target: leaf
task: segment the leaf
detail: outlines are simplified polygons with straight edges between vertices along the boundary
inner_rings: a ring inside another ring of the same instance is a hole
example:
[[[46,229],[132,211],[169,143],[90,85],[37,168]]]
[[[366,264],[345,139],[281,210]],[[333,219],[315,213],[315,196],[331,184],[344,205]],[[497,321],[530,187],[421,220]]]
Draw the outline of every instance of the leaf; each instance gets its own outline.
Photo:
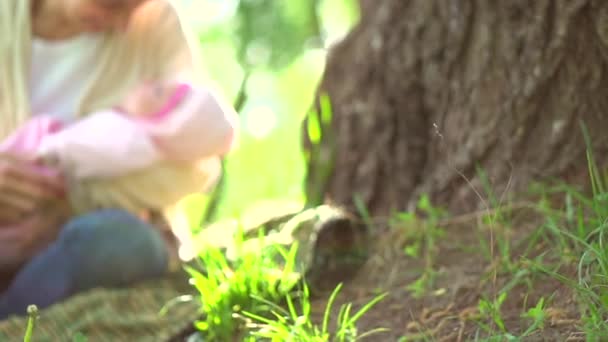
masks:
[[[315,111],[311,111],[307,117],[307,131],[308,137],[312,145],[319,145],[321,138],[321,132],[319,120],[319,114]]]
[[[320,97],[321,119],[322,127],[326,129],[328,128],[332,121],[333,111],[331,101],[329,96],[327,93],[323,93]]]

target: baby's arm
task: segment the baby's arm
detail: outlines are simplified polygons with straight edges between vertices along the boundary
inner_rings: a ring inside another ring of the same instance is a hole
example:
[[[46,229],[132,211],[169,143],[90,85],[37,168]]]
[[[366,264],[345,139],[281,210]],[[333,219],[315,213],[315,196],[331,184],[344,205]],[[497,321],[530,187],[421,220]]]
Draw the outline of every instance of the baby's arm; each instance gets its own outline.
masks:
[[[42,160],[56,165],[76,179],[119,176],[143,168],[147,167],[160,160],[160,156],[156,148],[146,132],[131,120],[118,113],[111,111],[101,111],[92,114],[68,126],[64,130],[43,138],[36,155]]]
[[[175,161],[194,162],[206,158],[221,155],[230,150],[235,139],[235,132],[237,124],[237,116],[234,110],[211,89],[207,87],[196,86],[189,88],[185,96],[180,99],[178,104],[169,111],[160,116],[150,117],[138,117],[134,119],[143,130],[148,133],[152,140],[166,159]]]

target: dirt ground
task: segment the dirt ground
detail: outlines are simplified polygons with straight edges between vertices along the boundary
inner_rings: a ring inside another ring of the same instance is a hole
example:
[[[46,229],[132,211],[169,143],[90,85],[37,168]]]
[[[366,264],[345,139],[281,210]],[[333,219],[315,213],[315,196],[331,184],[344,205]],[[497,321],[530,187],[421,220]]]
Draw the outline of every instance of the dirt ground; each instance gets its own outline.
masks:
[[[501,333],[489,317],[483,317],[478,310],[482,295],[493,300],[504,286],[510,286],[515,274],[526,275],[508,291],[507,297],[499,311],[508,332],[518,336],[530,326],[531,320],[521,315],[536,304],[540,298],[544,296],[547,316],[544,328],[521,340],[528,341],[585,341],[579,323],[580,315],[571,289],[549,276],[538,272],[527,272],[525,263],[516,264],[517,269],[505,273],[497,272],[497,264],[489,262],[481,253],[482,239],[486,245],[506,235],[491,231],[488,227],[480,229],[474,216],[444,227],[445,235],[437,239],[436,252],[432,265],[437,274],[430,292],[416,299],[406,287],[417,279],[422,274],[425,264],[421,258],[413,258],[406,255],[402,249],[408,243],[407,230],[415,227],[401,229],[389,228],[377,229],[369,241],[374,241],[369,258],[353,278],[346,281],[333,308],[351,301],[356,310],[382,292],[388,292],[388,296],[363,316],[357,325],[360,333],[377,328],[386,328],[390,331],[366,337],[364,341],[468,341],[490,337],[477,322],[482,322],[493,328],[496,334]],[[513,245],[526,240],[537,226],[530,221],[521,218],[509,235]],[[321,321],[328,293],[318,295],[313,304],[315,320]],[[510,254],[516,263],[527,244],[523,243]],[[575,277],[575,265],[560,267],[560,273]],[[537,241],[532,252],[538,254],[552,247]],[[493,253],[498,256],[498,243]]]
[[[333,306],[331,318],[336,319],[340,305],[352,302],[352,314],[379,294],[388,293],[385,298],[359,319],[357,327],[360,334],[376,328],[384,328],[388,331],[365,337],[361,341],[487,341],[488,337],[500,335],[501,331],[488,314],[480,313],[479,302],[484,299],[494,302],[503,288],[509,289],[499,312],[507,332],[518,337],[532,324],[532,319],[521,316],[544,298],[545,325],[517,341],[586,341],[581,325],[579,305],[571,288],[534,267],[530,261],[543,254],[543,264],[571,279],[576,279],[576,259],[569,264],[550,259],[556,246],[541,238],[533,239],[543,218],[532,211],[523,210],[512,212],[504,226],[497,222],[487,223],[480,212],[438,221],[442,234],[429,234],[428,225],[415,221],[402,225],[388,224],[388,220],[376,219],[369,235],[363,240],[368,257],[354,269],[333,264],[312,282],[312,316],[315,323],[321,324],[331,290],[341,281],[343,286]],[[414,296],[408,286],[421,277],[425,270],[433,270],[435,275],[433,282],[421,296]],[[426,241],[430,235],[435,237],[431,248],[421,248],[417,257],[408,256],[403,248],[417,241]],[[190,326],[174,341],[182,341],[194,331]],[[336,242],[329,238],[316,241],[327,241],[328,248],[336,251]],[[510,248],[509,253],[501,254],[500,249],[508,240]],[[508,264],[501,261],[500,255],[510,256]],[[490,341],[502,341],[506,339],[493,339]]]

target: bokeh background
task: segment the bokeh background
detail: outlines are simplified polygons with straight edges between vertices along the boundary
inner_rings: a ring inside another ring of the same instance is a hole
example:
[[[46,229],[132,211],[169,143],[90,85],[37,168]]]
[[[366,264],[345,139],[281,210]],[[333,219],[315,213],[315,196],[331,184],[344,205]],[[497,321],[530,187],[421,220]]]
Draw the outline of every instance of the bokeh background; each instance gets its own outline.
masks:
[[[295,210],[303,205],[304,160],[301,148],[301,122],[311,105],[315,90],[324,70],[327,49],[342,38],[356,23],[359,17],[358,4],[353,0],[181,0],[187,19],[197,28],[207,74],[239,111],[241,127],[238,146],[225,160],[224,180],[215,193],[191,195],[182,202],[190,224],[195,229],[204,223],[229,219],[244,220],[253,213],[262,211]]]

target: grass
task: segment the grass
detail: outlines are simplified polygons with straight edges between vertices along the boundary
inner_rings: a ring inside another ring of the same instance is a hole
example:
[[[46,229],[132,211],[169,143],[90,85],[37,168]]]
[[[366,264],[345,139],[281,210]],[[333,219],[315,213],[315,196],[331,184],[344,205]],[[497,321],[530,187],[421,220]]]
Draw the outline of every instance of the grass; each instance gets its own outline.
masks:
[[[580,328],[588,341],[604,340],[608,335],[608,249],[606,248],[608,231],[608,178],[606,173],[600,172],[590,148],[587,155],[591,194],[566,184],[550,187],[542,185],[542,196],[536,210],[541,213],[544,223],[528,238],[530,245],[542,243],[549,247],[533,259],[526,255],[520,256],[526,266],[524,278],[528,279],[532,276],[546,276],[556,279],[573,291],[580,311]],[[536,305],[524,312],[521,316],[532,321],[531,325],[518,337],[509,333],[502,320],[500,313],[500,306],[506,298],[509,289],[503,289],[494,301],[480,300],[480,312],[487,314],[492,320],[499,333],[493,337],[509,340],[518,340],[543,328],[547,314],[545,301],[542,297]],[[501,259],[506,260],[511,258],[508,245],[504,244],[499,250]],[[576,265],[576,273],[575,277],[563,272],[572,264]],[[554,199],[558,196],[564,200],[561,207],[555,208]],[[494,332],[484,323],[479,323],[483,331]],[[509,267],[512,271],[518,268]]]
[[[438,246],[438,240],[445,236],[445,231],[439,227],[438,221],[447,216],[446,211],[431,204],[428,196],[424,195],[418,200],[417,207],[419,213],[411,212],[405,212],[397,213],[390,219],[390,225],[395,229],[402,229],[408,240],[405,246],[403,246],[403,252],[410,257],[415,258],[422,258],[424,261],[424,268],[422,273],[418,279],[405,287],[412,293],[414,297],[419,298],[425,295],[433,289],[436,272],[434,267]],[[367,213],[368,221],[372,221]]]
[[[30,342],[32,341],[34,326],[35,328],[35,323],[38,318],[38,310],[37,306],[33,305],[29,305],[27,309],[28,317],[27,325],[25,334],[24,338],[24,342]]]
[[[500,311],[503,304],[507,297],[507,292],[502,292],[498,297],[493,300],[489,300],[484,298],[479,301],[479,312],[482,317],[489,317],[495,326],[504,334],[508,334]],[[489,332],[493,332],[494,328],[480,321],[479,324],[483,330]]]
[[[221,250],[211,246],[206,247],[199,257],[201,269],[188,268],[192,278],[192,284],[200,294],[201,310],[204,317],[196,323],[196,328],[201,331],[208,340],[215,341],[229,340],[241,332],[244,322],[241,317],[241,312],[245,311],[260,315],[264,315],[269,312],[268,306],[253,297],[263,298],[270,302],[278,302],[287,295],[300,279],[294,270],[297,245],[286,251],[279,246],[265,246],[261,235],[259,253],[250,252],[240,253],[234,260],[229,261]],[[242,234],[237,239],[237,244],[242,245]]]
[[[552,210],[545,200],[543,208],[546,221],[543,227],[544,237],[549,243],[555,246],[561,263],[566,264],[576,260],[577,270],[577,279],[572,279],[553,268],[535,263],[539,270],[571,287],[577,295],[577,300],[580,305],[582,327],[588,340],[597,340],[608,336],[608,253],[606,235],[608,231],[608,178],[605,173],[601,173],[595,161],[592,151],[588,147],[587,154],[589,175],[591,186],[591,194],[587,195],[582,191],[566,185],[562,185],[561,189],[564,194],[565,213]]]
[[[513,262],[512,255],[513,246],[511,244],[511,240],[512,228],[507,215],[509,206],[505,205],[503,196],[508,190],[508,184],[503,194],[498,198],[487,175],[483,169],[478,168],[477,172],[485,193],[487,197],[486,201],[490,207],[495,209],[485,215],[482,222],[484,227],[489,227],[492,233],[489,243],[484,239],[481,239],[481,247],[488,261],[498,264],[496,272],[504,272],[513,273],[518,269],[517,264]]]
[[[297,243],[288,250],[278,245],[268,244],[264,241],[264,236],[259,235],[260,248],[255,251],[237,250],[237,257],[229,261],[223,252],[211,246],[205,248],[200,257],[200,269],[189,268],[193,284],[200,294],[202,318],[194,324],[207,341],[228,341],[237,336],[244,341],[255,341],[261,337],[275,341],[354,341],[364,335],[357,332],[355,322],[384,296],[378,296],[352,316],[350,304],[343,306],[338,315],[338,327],[334,338],[328,331],[327,321],[332,303],[340,288],[336,288],[330,299],[322,329],[312,323],[310,315],[310,299],[307,285],[295,270],[297,251]],[[298,297],[302,311],[297,313],[293,302]],[[239,234],[236,239],[237,246],[244,244],[243,235]],[[305,289],[298,296],[294,290],[299,285]],[[286,305],[287,309],[282,308],[281,304]]]
[[[351,316],[352,304],[345,304],[340,307],[337,317],[337,326],[333,334],[330,330],[330,317],[333,305],[342,285],[340,284],[333,291],[326,306],[321,326],[314,324],[311,318],[311,308],[308,288],[305,284],[302,294],[299,298],[301,309],[298,313],[295,307],[294,301],[290,296],[286,297],[287,309],[263,299],[258,299],[273,308],[272,313],[275,319],[270,319],[246,311],[245,315],[258,323],[250,325],[255,329],[248,341],[256,341],[260,338],[274,342],[286,342],[290,341],[307,342],[327,342],[331,341],[340,342],[355,341],[371,335],[385,331],[385,329],[379,328],[359,334],[356,322],[370,309],[384,298],[386,294],[377,296]]]
[[[499,296],[493,300],[485,299],[481,299],[478,304],[480,317],[478,323],[482,330],[491,335],[483,341],[518,341],[530,336],[543,328],[547,319],[547,314],[544,297],[539,300],[535,306],[522,313],[521,317],[531,322],[525,331],[518,336],[509,332],[504,322],[505,322],[500,309],[507,298],[507,292],[501,292]],[[489,317],[493,326],[489,325],[480,318],[483,317]],[[499,333],[495,333],[497,328]],[[481,340],[478,336],[477,340]]]
[[[483,170],[478,170],[478,176],[481,181],[486,197],[483,201],[487,204],[486,212],[481,218],[480,227],[491,234],[479,234],[479,250],[468,249],[482,255],[489,264],[487,280],[494,284],[501,276],[501,287],[491,286],[481,294],[477,307],[477,315],[473,317],[478,327],[474,341],[521,341],[532,336],[542,334],[552,313],[552,299],[555,294],[545,293],[529,306],[527,297],[534,292],[534,287],[551,278],[559,281],[573,292],[580,319],[575,328],[589,341],[600,341],[608,338],[608,247],[608,173],[599,168],[590,149],[587,153],[590,187],[590,192],[571,185],[560,183],[553,185],[543,184],[535,188],[536,193],[541,195],[537,203],[529,205],[529,209],[538,214],[541,222],[538,227],[514,244],[515,223],[511,221],[511,208],[515,206],[493,192],[493,188]],[[405,227],[409,242],[404,248],[404,253],[415,258],[423,257],[428,261],[418,280],[408,286],[415,297],[427,295],[432,283],[433,271],[433,251],[441,234],[437,224],[438,220],[428,209],[434,207],[427,203],[417,209],[427,208],[424,222],[419,222],[419,217],[412,213],[397,213],[390,219],[394,227]],[[515,303],[522,290],[525,297],[516,327],[511,306],[508,320],[504,315],[504,304],[508,302]],[[417,338],[432,341],[434,337],[421,331]],[[407,229],[413,226],[417,230],[413,232]],[[574,268],[575,274],[569,272]]]

